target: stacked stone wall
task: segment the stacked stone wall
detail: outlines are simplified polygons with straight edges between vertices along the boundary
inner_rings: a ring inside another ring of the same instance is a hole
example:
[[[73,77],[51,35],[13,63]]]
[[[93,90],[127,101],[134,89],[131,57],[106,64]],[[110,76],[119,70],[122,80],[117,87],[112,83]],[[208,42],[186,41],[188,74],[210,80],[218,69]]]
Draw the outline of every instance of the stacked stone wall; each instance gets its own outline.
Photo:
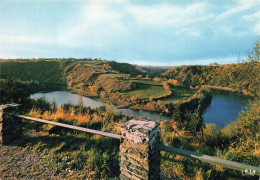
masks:
[[[22,122],[21,118],[17,118],[11,115],[17,114],[18,108],[19,105],[15,104],[7,104],[5,105],[1,105],[0,108],[0,145],[4,145],[8,144],[17,139],[20,139],[22,135]]]
[[[154,145],[159,142],[160,137],[159,132],[159,123],[151,121],[143,120],[133,120],[135,119],[129,121],[122,127],[121,132],[120,157],[121,155],[120,170],[121,170],[120,179],[133,179],[137,180],[156,179],[160,179],[160,151],[156,149]]]

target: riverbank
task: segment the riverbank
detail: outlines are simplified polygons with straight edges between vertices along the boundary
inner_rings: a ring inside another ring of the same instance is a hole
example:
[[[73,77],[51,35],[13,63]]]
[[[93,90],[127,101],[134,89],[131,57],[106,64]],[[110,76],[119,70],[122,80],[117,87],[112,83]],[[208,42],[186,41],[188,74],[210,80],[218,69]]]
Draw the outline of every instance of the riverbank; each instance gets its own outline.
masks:
[[[218,94],[224,94],[228,96],[230,95],[233,96],[233,94],[239,94],[240,96],[244,96],[236,91],[229,88],[224,88],[213,86],[202,86],[195,94],[186,100],[177,100],[167,103],[163,102],[159,100],[158,101],[142,100],[138,103],[121,103],[117,101],[116,102],[108,99],[104,99],[97,95],[92,93],[85,92],[81,90],[77,89],[67,89],[72,93],[76,93],[72,96],[76,96],[64,103],[71,103],[75,105],[85,102],[81,105],[91,106],[89,107],[94,108],[104,105],[111,104],[115,107],[122,113],[127,116],[145,117],[152,118],[152,120],[157,120],[162,115],[164,119],[171,120],[174,115],[176,120],[176,114],[183,114],[183,117],[178,117],[176,121],[181,121],[181,119],[186,118],[185,114],[189,113],[193,114],[192,116],[197,117],[198,121],[201,121],[205,123],[215,123],[221,127],[225,126],[222,124],[218,124],[217,114],[212,118],[213,120],[208,121],[207,118],[204,121],[203,115],[205,114],[205,110],[211,103],[212,97]],[[228,117],[226,121],[230,122],[235,120],[235,118],[230,118]],[[53,96],[51,100],[49,97],[49,101],[52,101],[52,99],[60,101],[63,98],[55,99]],[[190,117],[189,123],[196,120],[192,120],[192,117]],[[72,95],[64,93],[68,97]],[[224,114],[233,114],[231,113],[225,112]],[[215,113],[214,109],[211,114]],[[210,117],[207,114],[205,117]],[[253,97],[251,96],[245,96],[247,97]],[[224,102],[228,104],[230,102]],[[58,97],[61,96],[57,94]],[[232,108],[228,107],[227,109]],[[118,95],[118,93],[115,94]]]
[[[201,120],[204,113],[205,113],[205,109],[211,104],[212,97],[216,91],[212,92],[209,88],[203,88],[199,90],[198,89],[197,93],[187,100],[183,101],[174,101],[168,104],[162,104],[159,101],[155,102],[151,102],[147,101],[142,104],[131,104],[117,105],[118,112],[122,113],[123,115],[137,117],[147,117],[153,120],[158,120],[159,116],[163,120],[171,120],[173,115],[178,114],[193,113],[197,112],[197,115],[193,115]],[[33,98],[45,97],[50,102],[55,102],[59,107],[65,103],[71,103],[75,105],[79,105],[80,104],[84,106],[89,106],[92,108],[96,108],[101,106],[105,106],[109,104],[111,105],[111,102],[105,101],[101,102],[99,97],[96,96],[95,101],[93,97],[88,97],[82,96],[66,91],[53,91],[55,92],[43,93],[36,93]],[[224,110],[225,114],[232,114],[234,113],[229,113]],[[214,123],[218,124],[218,120],[215,120]],[[151,106],[148,106],[152,103],[155,103]],[[224,95],[227,96],[234,96],[232,95]],[[230,102],[224,102],[228,104]],[[231,119],[235,121],[235,118]],[[215,111],[211,112],[214,114]],[[113,106],[115,107],[115,103]]]
[[[213,91],[215,90],[220,91],[220,92],[225,94],[226,93],[230,93],[237,94],[245,96],[252,97],[252,98],[256,96],[257,95],[255,95],[248,91],[244,90],[237,90],[230,88],[226,87],[214,86],[207,85],[203,85],[203,86],[200,87],[203,88],[207,88]]]

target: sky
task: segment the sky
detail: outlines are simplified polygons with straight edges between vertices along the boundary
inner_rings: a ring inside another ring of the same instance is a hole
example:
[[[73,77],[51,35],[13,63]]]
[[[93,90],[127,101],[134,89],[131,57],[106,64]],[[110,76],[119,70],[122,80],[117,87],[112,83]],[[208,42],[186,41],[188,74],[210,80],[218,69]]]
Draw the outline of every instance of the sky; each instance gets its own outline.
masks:
[[[221,64],[238,63],[238,58],[245,59],[247,52],[251,50],[256,42],[260,37],[260,0],[151,0],[147,1],[142,0],[49,0],[0,0],[0,59],[14,58],[96,58],[143,65],[171,66],[195,64],[204,64],[217,63]]]

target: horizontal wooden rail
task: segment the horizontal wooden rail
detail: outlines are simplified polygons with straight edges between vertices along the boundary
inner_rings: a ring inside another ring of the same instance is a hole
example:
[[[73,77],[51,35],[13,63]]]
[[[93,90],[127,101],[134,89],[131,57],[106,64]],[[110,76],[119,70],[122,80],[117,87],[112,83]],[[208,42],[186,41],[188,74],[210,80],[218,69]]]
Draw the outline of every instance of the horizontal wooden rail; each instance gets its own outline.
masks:
[[[156,144],[155,147],[156,148],[162,151],[166,151],[175,153],[182,156],[191,157],[211,164],[218,165],[231,169],[244,171],[246,170],[255,172],[255,176],[256,175],[260,176],[260,167],[257,167],[240,163],[232,161],[214,157],[193,152],[176,148],[172,147],[165,146],[161,144]],[[16,117],[39,122],[55,125],[67,128],[81,131],[96,134],[105,136],[113,138],[120,139],[121,136],[116,134],[109,133],[86,128],[75,126],[62,123],[55,122],[36,118],[31,117],[22,115],[13,115]]]
[[[166,151],[175,153],[179,155],[190,157],[212,164],[219,165],[228,168],[236,170],[250,170],[254,171],[255,169],[255,175],[256,175],[260,176],[260,167],[257,167],[240,163],[232,161],[214,157],[206,155],[200,154],[193,152],[176,148],[165,146],[160,144],[156,144],[155,147],[156,148],[163,151]]]
[[[45,123],[54,125],[63,127],[67,128],[81,131],[91,133],[105,136],[113,138],[120,139],[120,135],[104,132],[86,128],[75,126],[62,123],[55,122],[41,119],[31,117],[22,115],[14,115],[17,117],[29,120]]]

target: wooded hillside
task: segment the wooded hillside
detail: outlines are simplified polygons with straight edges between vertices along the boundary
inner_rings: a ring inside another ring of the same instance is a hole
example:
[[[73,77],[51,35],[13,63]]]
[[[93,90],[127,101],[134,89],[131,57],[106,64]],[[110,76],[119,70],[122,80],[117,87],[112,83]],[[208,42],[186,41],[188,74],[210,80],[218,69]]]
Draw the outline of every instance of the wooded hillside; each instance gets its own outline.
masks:
[[[100,91],[104,90],[107,92],[123,91],[133,88],[133,83],[120,80],[120,77],[125,77],[136,76],[142,73],[133,66],[129,64],[125,63],[119,63],[112,61],[93,60],[85,59],[87,60],[64,59],[44,59],[38,60],[32,59],[34,60],[4,60],[0,62],[1,70],[1,78],[13,79],[17,80],[28,81],[45,82],[66,83],[69,88],[76,89],[80,89],[84,91],[89,91],[97,94]]]
[[[260,63],[255,61],[253,62],[247,62],[238,64],[218,65],[211,65],[205,66],[199,65],[187,66],[183,66],[175,67],[166,72],[161,75],[168,79],[172,79],[177,80],[178,84],[184,86],[188,87],[193,86],[210,85],[214,86],[227,87],[237,90],[241,91],[242,90],[246,90],[256,95],[259,86],[260,68]]]

